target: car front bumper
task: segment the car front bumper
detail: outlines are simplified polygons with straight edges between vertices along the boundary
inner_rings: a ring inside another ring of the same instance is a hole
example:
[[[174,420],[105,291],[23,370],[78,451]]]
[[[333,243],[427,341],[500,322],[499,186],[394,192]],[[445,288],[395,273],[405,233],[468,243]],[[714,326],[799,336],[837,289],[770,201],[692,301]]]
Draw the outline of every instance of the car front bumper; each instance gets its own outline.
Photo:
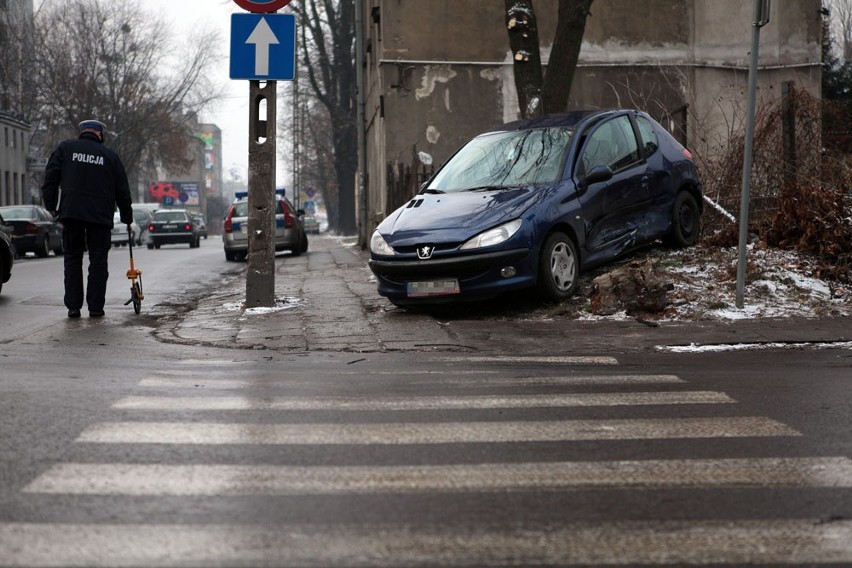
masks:
[[[379,294],[397,303],[432,303],[492,297],[500,293],[532,286],[536,280],[536,265],[528,248],[501,251],[421,260],[414,258],[407,260],[389,260],[385,257],[370,259],[369,266],[377,278]],[[459,294],[410,297],[407,283],[433,281],[453,278],[458,281]],[[514,274],[507,276],[502,274],[503,269],[508,267],[514,268]]]

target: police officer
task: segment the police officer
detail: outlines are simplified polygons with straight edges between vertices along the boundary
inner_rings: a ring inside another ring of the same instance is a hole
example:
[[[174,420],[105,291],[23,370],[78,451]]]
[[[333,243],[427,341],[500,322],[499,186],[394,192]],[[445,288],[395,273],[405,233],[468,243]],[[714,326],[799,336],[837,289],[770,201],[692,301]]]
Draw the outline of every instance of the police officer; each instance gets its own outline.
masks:
[[[47,164],[42,192],[45,205],[63,224],[65,305],[70,319],[80,317],[84,297],[83,274],[83,254],[87,249],[89,258],[88,279],[85,298],[90,317],[103,317],[108,273],[108,253],[111,246],[111,232],[116,204],[120,213],[121,222],[128,225],[132,222],[131,194],[125,169],[118,155],[103,144],[106,126],[98,120],[85,120],[79,124],[79,138],[62,141],[51,155]]]

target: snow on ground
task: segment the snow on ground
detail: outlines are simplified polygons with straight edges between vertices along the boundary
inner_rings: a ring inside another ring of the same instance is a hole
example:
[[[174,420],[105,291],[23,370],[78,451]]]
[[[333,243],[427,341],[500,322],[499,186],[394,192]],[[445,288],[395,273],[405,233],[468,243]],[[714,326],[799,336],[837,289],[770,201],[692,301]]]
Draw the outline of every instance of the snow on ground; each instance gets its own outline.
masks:
[[[557,308],[544,309],[539,315],[547,317],[559,316],[590,320],[640,318],[658,321],[729,321],[752,318],[805,317],[839,317],[852,315],[852,283],[841,283],[822,280],[814,276],[815,261],[791,251],[749,246],[747,253],[748,266],[743,297],[743,308],[736,308],[736,279],[738,252],[736,248],[721,248],[698,245],[687,249],[650,248],[584,275],[576,297]],[[672,287],[667,296],[667,309],[660,313],[627,314],[623,311],[610,316],[599,316],[592,313],[589,298],[593,278],[640,258],[655,258]]]

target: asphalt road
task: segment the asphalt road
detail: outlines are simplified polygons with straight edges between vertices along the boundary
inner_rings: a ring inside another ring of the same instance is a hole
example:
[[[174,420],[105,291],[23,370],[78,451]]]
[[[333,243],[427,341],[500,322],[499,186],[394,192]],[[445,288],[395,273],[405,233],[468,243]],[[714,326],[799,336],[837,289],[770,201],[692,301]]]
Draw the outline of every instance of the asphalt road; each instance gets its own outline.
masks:
[[[348,352],[252,350],[169,342],[153,332],[157,318],[136,317],[123,303],[123,284],[111,287],[106,319],[67,320],[57,295],[61,259],[21,260],[0,301],[0,566],[677,566],[675,565],[852,566],[852,436],[848,412],[852,355],[848,349],[807,349],[685,354],[605,350],[565,354],[541,336],[533,349],[485,353],[449,351]],[[172,247],[137,255],[149,289],[166,290],[146,297],[145,308],[162,313],[242,268],[226,261],[213,237],[198,249]],[[123,276],[125,250],[112,254],[113,275]],[[421,318],[395,323],[421,326]]]

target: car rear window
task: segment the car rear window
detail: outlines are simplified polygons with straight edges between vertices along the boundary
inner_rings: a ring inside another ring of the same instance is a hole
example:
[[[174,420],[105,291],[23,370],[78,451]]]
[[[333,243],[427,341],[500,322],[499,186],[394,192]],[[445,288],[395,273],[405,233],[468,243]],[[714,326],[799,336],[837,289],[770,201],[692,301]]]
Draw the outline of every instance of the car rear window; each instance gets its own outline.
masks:
[[[176,222],[187,221],[186,216],[183,212],[169,211],[164,211],[160,212],[155,212],[153,221],[172,222]]]

